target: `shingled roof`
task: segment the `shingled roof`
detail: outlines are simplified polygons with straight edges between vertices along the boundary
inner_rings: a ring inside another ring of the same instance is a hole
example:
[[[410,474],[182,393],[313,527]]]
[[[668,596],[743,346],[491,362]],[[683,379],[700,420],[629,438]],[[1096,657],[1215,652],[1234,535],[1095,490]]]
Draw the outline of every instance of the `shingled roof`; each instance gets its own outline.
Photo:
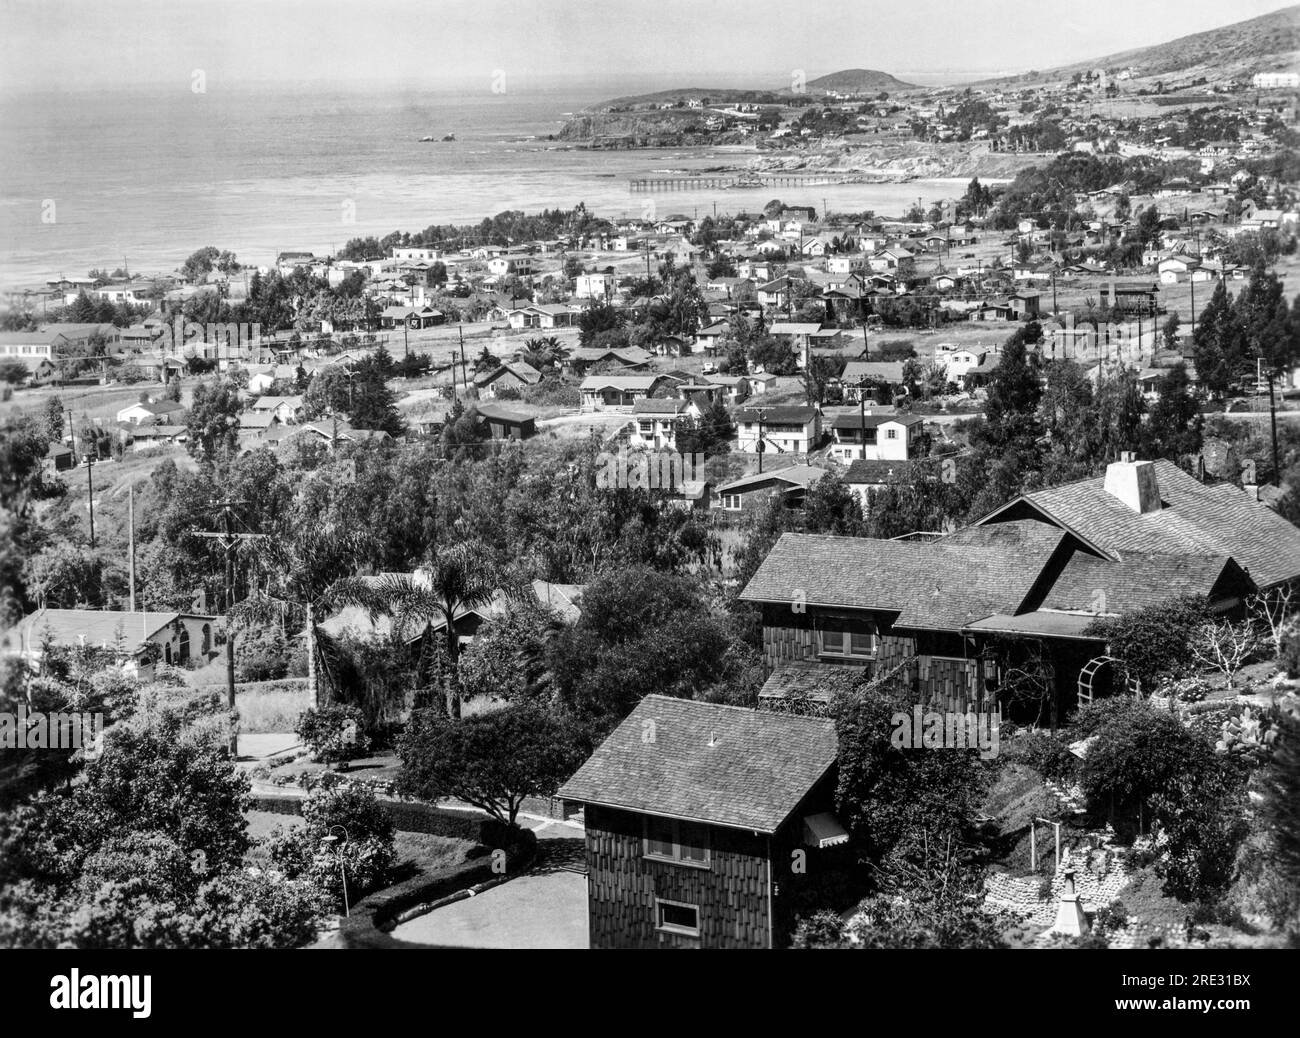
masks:
[[[1132,554],[1111,562],[1077,551],[1071,558],[1045,597],[1041,609],[1117,614],[1150,607],[1177,596],[1214,596],[1215,588],[1232,586],[1245,595],[1256,590],[1250,579],[1232,559],[1224,556],[1203,556]]]
[[[1033,518],[1035,513],[1046,521],[1068,529],[1114,559],[1125,553],[1233,557],[1262,589],[1300,576],[1300,529],[1231,485],[1206,486],[1167,460],[1155,460],[1154,464],[1163,508],[1143,515],[1104,490],[1104,476],[1026,494],[980,520],[980,524],[996,523],[1002,518]]]
[[[950,543],[946,538],[935,543],[791,534],[786,533],[778,541],[740,596],[744,601],[793,602],[798,594],[809,605],[898,612],[895,627],[957,631],[968,622],[997,613],[1018,613],[1051,551]]]
[[[557,794],[563,799],[659,816],[774,834],[834,763],[838,745],[832,721],[654,695],[644,698]]]

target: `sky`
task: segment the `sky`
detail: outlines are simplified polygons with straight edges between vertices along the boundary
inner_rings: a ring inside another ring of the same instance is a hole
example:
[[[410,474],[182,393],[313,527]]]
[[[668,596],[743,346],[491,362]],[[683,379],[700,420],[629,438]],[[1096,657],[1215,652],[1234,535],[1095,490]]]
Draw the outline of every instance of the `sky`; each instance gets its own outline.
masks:
[[[1286,0],[896,0],[854,0],[837,4],[763,0],[237,0],[0,0],[0,95],[175,82],[189,88],[195,70],[202,70],[208,89],[272,82],[314,84],[373,83],[488,88],[498,70],[520,82],[655,74],[677,86],[787,86],[795,69],[813,77],[843,68],[873,68],[901,75],[911,72],[1013,72],[1049,68],[1168,40],[1287,7]]]

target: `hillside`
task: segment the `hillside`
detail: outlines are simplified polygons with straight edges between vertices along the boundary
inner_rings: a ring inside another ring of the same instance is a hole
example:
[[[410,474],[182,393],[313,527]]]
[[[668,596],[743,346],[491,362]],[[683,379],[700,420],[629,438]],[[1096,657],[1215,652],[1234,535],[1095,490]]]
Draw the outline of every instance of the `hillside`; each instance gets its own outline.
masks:
[[[1045,72],[1036,72],[999,81],[1023,83],[1041,82],[1067,77],[1077,71],[1100,68],[1111,69],[1133,68],[1142,79],[1175,76],[1193,78],[1205,77],[1211,82],[1219,82],[1260,71],[1292,70],[1300,68],[1300,4],[1255,18],[1183,37],[1161,44],[1122,52],[1061,67]]]
[[[670,89],[646,94],[624,96],[589,106],[583,110],[583,114],[632,111],[651,108],[667,104],[687,103],[697,101],[712,105],[728,105],[740,103],[756,103],[779,104],[780,98],[777,92],[772,90],[758,90],[691,87]]]
[[[809,91],[831,91],[841,93],[864,94],[901,91],[916,88],[914,84],[906,83],[887,73],[875,70],[861,69],[843,70],[808,81],[806,86]]]

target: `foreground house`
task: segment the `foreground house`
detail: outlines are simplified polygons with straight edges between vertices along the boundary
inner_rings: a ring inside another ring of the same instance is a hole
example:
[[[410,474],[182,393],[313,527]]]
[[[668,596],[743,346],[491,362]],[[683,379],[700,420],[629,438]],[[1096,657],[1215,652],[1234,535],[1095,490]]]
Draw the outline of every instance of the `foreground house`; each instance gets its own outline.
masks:
[[[1090,624],[1187,595],[1205,596],[1217,612],[1236,614],[1251,593],[1300,577],[1300,531],[1235,487],[1205,487],[1170,463],[1126,460],[1110,465],[1106,476],[1022,496],[965,530],[929,541],[783,535],[740,596],[762,608],[764,661],[774,672],[791,662],[856,668],[869,676],[900,669],[921,701],[945,710],[993,710],[1009,694],[1008,661],[1014,653],[1038,653],[1047,666],[1043,699],[1053,717],[1109,689],[1111,675],[1104,639],[1089,632]]]
[[[837,745],[834,725],[828,720],[648,695],[558,792],[559,798],[584,807],[588,884],[589,938],[591,948],[773,948],[786,944],[792,924],[791,893],[797,881],[790,866],[794,852],[810,846],[812,853],[847,841],[847,835],[831,813]]]

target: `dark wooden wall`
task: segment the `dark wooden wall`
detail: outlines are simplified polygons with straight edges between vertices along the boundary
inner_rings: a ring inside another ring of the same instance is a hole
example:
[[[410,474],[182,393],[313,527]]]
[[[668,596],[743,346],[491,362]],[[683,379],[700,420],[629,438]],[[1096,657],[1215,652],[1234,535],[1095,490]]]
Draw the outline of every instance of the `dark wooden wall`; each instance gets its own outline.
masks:
[[[588,881],[590,946],[594,949],[627,948],[766,948],[769,941],[768,892],[769,870],[766,837],[719,827],[709,827],[711,864],[707,869],[656,861],[643,858],[643,815],[587,804],[585,816]],[[699,906],[700,937],[696,938],[656,930],[655,897]]]
[[[765,666],[771,671],[784,662],[798,660],[817,660],[817,629],[867,632],[874,621],[880,634],[879,653],[868,668],[872,675],[888,672],[910,658],[914,660],[910,677],[921,704],[939,711],[965,712],[969,709],[980,710],[986,707],[978,660],[920,654],[917,649],[917,640],[908,633],[894,630],[890,625],[891,615],[866,611],[829,610],[811,605],[799,614],[790,605],[769,604],[763,605],[763,649]],[[827,659],[820,661],[832,665],[864,666],[862,661]]]

